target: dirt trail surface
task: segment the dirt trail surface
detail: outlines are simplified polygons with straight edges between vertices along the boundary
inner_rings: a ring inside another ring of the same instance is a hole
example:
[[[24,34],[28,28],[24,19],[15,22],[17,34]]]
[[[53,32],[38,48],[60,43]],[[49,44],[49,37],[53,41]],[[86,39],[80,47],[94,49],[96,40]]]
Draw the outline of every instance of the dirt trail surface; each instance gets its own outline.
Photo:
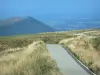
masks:
[[[89,75],[76,61],[71,57],[63,47],[57,44],[47,44],[47,47],[48,49],[51,54],[51,55],[56,62],[58,66],[63,74],[64,75]]]

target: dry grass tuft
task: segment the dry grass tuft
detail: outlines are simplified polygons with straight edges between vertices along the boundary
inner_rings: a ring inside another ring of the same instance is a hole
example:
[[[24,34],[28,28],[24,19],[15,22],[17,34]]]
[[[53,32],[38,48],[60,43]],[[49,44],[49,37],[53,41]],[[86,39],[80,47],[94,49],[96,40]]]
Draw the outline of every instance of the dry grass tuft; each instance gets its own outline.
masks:
[[[60,44],[62,44],[67,48],[69,48],[74,55],[86,65],[90,68],[90,70],[94,72],[98,75],[100,75],[100,38],[99,37],[95,38],[90,38],[82,37],[79,37],[75,38],[65,39],[61,41],[60,40]]]
[[[7,52],[0,56],[0,75],[62,75],[57,67],[57,66],[54,60],[52,60],[52,58],[50,56],[49,52],[48,52],[44,43],[40,41],[36,42],[34,42],[30,45],[27,47],[22,48],[18,48],[18,49],[17,53],[16,51],[12,53]],[[16,50],[15,48],[14,50]],[[7,51],[9,51],[8,49]]]

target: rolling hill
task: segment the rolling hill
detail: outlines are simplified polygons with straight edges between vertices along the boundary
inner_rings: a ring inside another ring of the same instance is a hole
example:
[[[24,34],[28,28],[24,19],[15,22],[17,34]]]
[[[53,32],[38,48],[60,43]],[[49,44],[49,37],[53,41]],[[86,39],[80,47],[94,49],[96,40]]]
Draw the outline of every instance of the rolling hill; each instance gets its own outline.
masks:
[[[13,35],[28,34],[34,34],[44,32],[54,32],[54,29],[47,25],[39,21],[34,18],[30,17],[16,17],[9,19],[5,20],[1,20],[0,23],[0,36],[9,36]]]

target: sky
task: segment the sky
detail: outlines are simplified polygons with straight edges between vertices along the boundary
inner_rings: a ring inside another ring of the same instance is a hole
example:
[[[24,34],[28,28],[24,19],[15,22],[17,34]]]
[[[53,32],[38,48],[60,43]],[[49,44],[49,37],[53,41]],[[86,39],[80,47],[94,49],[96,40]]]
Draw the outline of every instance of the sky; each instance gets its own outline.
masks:
[[[42,19],[40,20],[45,19],[45,20],[48,19],[49,21],[49,18],[54,19],[54,15],[57,18],[62,18],[66,16],[67,16],[71,17],[68,15],[84,15],[82,16],[87,15],[95,16],[95,15],[100,13],[100,4],[99,6],[100,0],[0,0],[0,19],[11,18],[9,17],[23,16],[27,16],[36,17],[38,19]]]

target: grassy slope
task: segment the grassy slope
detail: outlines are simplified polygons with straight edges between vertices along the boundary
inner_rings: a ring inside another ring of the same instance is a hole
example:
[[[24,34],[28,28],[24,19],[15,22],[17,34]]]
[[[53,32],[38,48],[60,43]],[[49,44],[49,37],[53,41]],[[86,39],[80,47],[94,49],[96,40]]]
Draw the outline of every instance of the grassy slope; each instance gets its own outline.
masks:
[[[3,53],[0,57],[0,75],[62,75],[57,67],[57,66],[54,60],[52,60],[52,58],[50,56],[49,52],[48,52],[44,43],[40,41],[36,42],[34,42],[28,46],[27,47],[19,48],[5,50],[9,52],[3,52]],[[15,51],[13,53],[8,51],[13,50]],[[16,53],[16,49],[18,50]]]
[[[83,31],[85,30],[79,30],[81,31],[76,31],[62,32],[47,33],[35,34],[24,35],[10,36],[6,37],[4,36],[0,37],[0,52],[1,50],[0,54],[1,52],[0,56],[1,55],[9,53],[13,53],[13,50],[17,50],[15,51],[19,53],[18,57],[20,54],[21,56],[21,52],[23,55],[23,49],[24,51],[23,47],[25,47],[30,44],[34,41],[41,40],[45,42],[46,43],[59,43],[61,40],[66,39],[73,37],[77,37],[76,36],[72,34],[75,33],[85,32],[87,30]],[[95,51],[91,52],[93,53],[90,52],[88,57],[91,58],[91,55],[92,57],[94,53],[98,53]],[[68,43],[67,45],[67,41],[65,42],[64,40],[64,44],[67,46],[70,44]],[[86,55],[84,54],[86,53],[83,49],[84,52],[83,57],[86,56],[86,58],[88,54]],[[87,53],[88,52],[90,51],[88,47],[87,49]],[[86,46],[87,48],[88,46],[86,42],[85,40]],[[89,59],[84,59],[84,61],[87,61]],[[98,56],[95,56],[95,58],[98,58]],[[91,61],[89,63],[91,66]],[[98,45],[94,45],[92,46],[96,46]],[[7,57],[9,56],[11,55],[7,55]],[[95,42],[96,44],[98,43],[96,42]],[[19,51],[22,50],[22,52]],[[90,31],[89,29],[88,31]],[[78,51],[80,52],[82,51]],[[82,53],[78,53],[80,54]],[[94,34],[95,36],[95,33]],[[77,46],[78,48],[78,45]],[[10,49],[11,48],[13,49]],[[13,55],[14,57],[14,54]],[[81,56],[80,57],[81,59]],[[94,66],[95,68],[95,65]]]
[[[75,38],[66,39],[61,41],[60,40],[60,44],[63,44],[65,47],[70,49],[74,55],[86,65],[90,68],[89,69],[98,75],[100,75],[100,37],[94,38],[79,37]]]

